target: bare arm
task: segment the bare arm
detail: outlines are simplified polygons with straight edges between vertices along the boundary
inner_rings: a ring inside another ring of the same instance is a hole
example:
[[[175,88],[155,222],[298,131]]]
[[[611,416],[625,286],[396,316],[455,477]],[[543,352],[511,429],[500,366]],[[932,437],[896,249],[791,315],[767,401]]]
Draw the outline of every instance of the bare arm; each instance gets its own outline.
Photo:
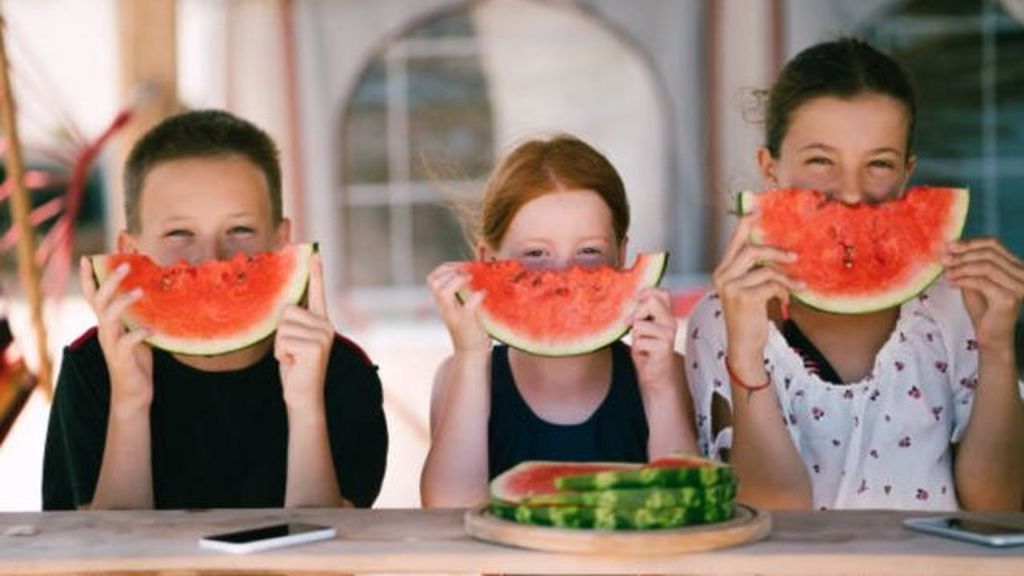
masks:
[[[752,223],[752,216],[741,219],[721,263],[714,273],[714,283],[722,303],[728,341],[726,360],[736,378],[731,378],[733,440],[729,458],[740,481],[737,497],[741,500],[773,509],[807,509],[812,503],[812,489],[805,465],[791,439],[772,387],[768,386],[756,391],[750,391],[740,384],[756,387],[766,384],[768,377],[763,362],[763,352],[767,342],[768,328],[767,304],[774,299],[787,303],[789,291],[795,287],[794,282],[769,263],[788,261],[792,257],[787,253],[767,246],[754,246],[747,243]]]
[[[288,439],[287,476],[285,499],[285,507],[340,506],[351,506],[349,502],[342,497],[338,484],[336,472],[330,447],[325,410],[323,404],[319,406],[308,406],[304,408],[287,408],[289,438]]]
[[[422,503],[426,507],[471,507],[486,503],[488,496],[488,422],[491,398],[489,385],[490,353],[489,349],[478,353],[454,355],[438,369],[435,379],[431,407],[431,446],[424,465],[420,486]]]
[[[109,370],[111,389],[111,396],[104,452],[96,485],[91,502],[81,508],[100,509],[152,509],[154,505],[150,442],[150,408],[152,401],[152,350],[143,341],[149,334],[144,328],[130,331],[124,327],[122,316],[128,307],[142,296],[140,291],[117,294],[118,285],[128,273],[127,265],[123,264],[99,287],[95,286],[91,264],[87,258],[82,258],[80,266],[80,279],[84,294],[97,316],[99,341]]]
[[[308,309],[292,305],[284,310],[275,336],[274,353],[279,362],[283,393],[287,410],[288,428],[287,478],[284,502],[286,507],[335,506],[349,505],[340,492],[328,434],[324,390],[327,367],[334,338],[334,326],[327,317],[327,308],[323,285],[322,263],[318,254],[311,260]]]
[[[678,327],[676,319],[672,316],[668,293],[664,290],[648,289],[639,294],[637,308],[634,314],[631,354],[635,366],[649,431],[648,446],[648,456],[651,460],[674,453],[697,453],[696,432],[693,416],[693,405],[686,382],[683,357],[674,351],[675,338]]]
[[[993,239],[975,239],[952,244],[945,260],[948,279],[962,290],[964,302],[973,323],[979,352],[978,383],[968,425],[957,450],[954,473],[961,507],[972,510],[1021,510],[1024,481],[1024,406],[1019,396],[1014,348],[1014,324],[1019,315],[1024,294],[1024,264]]]
[[[422,504],[426,507],[469,507],[484,504],[488,497],[488,423],[491,402],[490,387],[490,365],[492,342],[478,320],[478,310],[486,294],[477,292],[463,304],[456,296],[457,292],[468,284],[469,279],[459,263],[444,263],[432,271],[427,280],[439,312],[447,327],[455,352],[437,371],[432,392],[431,415],[431,446],[422,471],[420,487]]]
[[[94,509],[152,509],[154,505],[150,442],[150,427],[149,404],[143,406],[137,403],[126,402],[112,398],[103,458],[95,491],[91,503],[83,508]]]
[[[808,509],[812,501],[812,488],[805,466],[784,423],[784,417],[771,387],[753,392],[731,383],[733,440],[730,455],[730,462],[740,480],[737,496],[739,500],[773,509]],[[763,383],[767,377],[759,354],[756,358],[728,360],[737,376],[747,383]]]

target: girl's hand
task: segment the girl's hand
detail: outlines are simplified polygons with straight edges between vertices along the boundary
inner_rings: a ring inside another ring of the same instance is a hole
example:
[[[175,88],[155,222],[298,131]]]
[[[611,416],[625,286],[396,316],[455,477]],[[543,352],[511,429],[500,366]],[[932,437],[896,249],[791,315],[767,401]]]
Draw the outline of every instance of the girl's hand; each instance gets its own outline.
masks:
[[[795,261],[795,254],[775,247],[754,245],[748,242],[757,215],[749,215],[742,217],[729,242],[722,260],[713,273],[713,284],[721,301],[728,338],[730,359],[734,362],[739,358],[756,359],[759,364],[768,336],[768,303],[775,298],[783,307],[788,306],[790,292],[803,286],[789,277],[774,265]]]
[[[457,292],[468,285],[470,278],[459,262],[448,262],[438,266],[427,276],[427,284],[431,291],[439,312],[449,332],[456,353],[489,351],[492,345],[491,339],[479,321],[478,310],[485,296],[484,292],[474,293],[465,303],[458,301]]]
[[[335,334],[333,325],[328,318],[324,287],[322,262],[319,254],[314,254],[311,259],[307,309],[292,304],[284,309],[274,338],[274,354],[279,363],[279,368],[285,402],[288,409],[323,409],[326,370]]]
[[[676,365],[674,346],[678,324],[671,312],[670,299],[667,290],[652,288],[648,288],[641,291],[636,298],[637,304],[630,320],[632,331],[631,355],[636,368],[639,386],[643,390],[672,386],[683,372],[682,366]]]
[[[83,256],[80,261],[79,274],[84,296],[96,315],[98,323],[98,337],[109,372],[111,384],[111,410],[148,410],[153,398],[152,371],[152,349],[144,341],[151,333],[144,328],[130,330],[124,325],[123,316],[127,309],[142,296],[141,287],[120,295],[117,288],[129,272],[129,265],[123,262],[100,286],[96,287],[91,260]]]
[[[979,346],[983,348],[995,346],[1012,346],[1014,341],[1014,331],[1024,297],[1024,263],[993,238],[978,238],[950,243],[942,259],[948,279],[953,285],[961,289],[965,306],[972,321]]]

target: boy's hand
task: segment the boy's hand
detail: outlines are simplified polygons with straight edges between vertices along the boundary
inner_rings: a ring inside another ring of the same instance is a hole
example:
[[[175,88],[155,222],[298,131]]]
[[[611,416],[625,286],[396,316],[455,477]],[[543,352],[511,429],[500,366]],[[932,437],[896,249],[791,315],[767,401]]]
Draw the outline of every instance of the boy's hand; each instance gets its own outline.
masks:
[[[962,290],[963,300],[974,327],[978,344],[981,348],[1013,346],[1015,326],[1024,296],[1024,263],[993,238],[979,238],[949,243],[942,261],[949,281]]]
[[[664,289],[648,288],[641,291],[637,297],[637,305],[631,319],[632,329],[632,341],[631,352],[641,390],[648,390],[669,386],[681,377],[683,370],[682,365],[676,365],[674,346],[678,324],[671,312],[669,293]]]
[[[152,350],[143,340],[151,334],[144,327],[129,331],[123,321],[123,315],[129,306],[142,296],[141,289],[137,288],[130,292],[119,294],[117,288],[129,272],[129,265],[123,262],[100,286],[96,287],[91,260],[84,256],[80,261],[80,281],[85,298],[97,316],[99,341],[104,355],[111,382],[111,412],[122,411],[149,410],[153,397],[152,374]]]
[[[433,296],[439,312],[447,328],[452,341],[455,353],[489,352],[492,345],[491,339],[479,321],[478,310],[485,296],[483,292],[474,293],[466,302],[460,302],[456,295],[458,291],[468,285],[470,278],[459,262],[448,262],[438,266],[427,276],[427,282]]]
[[[279,364],[285,402],[289,410],[313,408],[322,410],[324,399],[324,387],[327,365],[335,335],[334,327],[328,318],[324,288],[322,262],[319,254],[313,254],[311,262],[308,295],[308,309],[294,305],[284,308],[275,336],[274,352]]]

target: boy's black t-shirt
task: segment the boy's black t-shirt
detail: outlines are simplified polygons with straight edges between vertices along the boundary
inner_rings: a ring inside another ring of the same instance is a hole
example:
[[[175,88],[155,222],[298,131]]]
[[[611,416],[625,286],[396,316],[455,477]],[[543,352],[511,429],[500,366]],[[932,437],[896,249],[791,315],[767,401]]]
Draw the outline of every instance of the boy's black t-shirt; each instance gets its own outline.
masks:
[[[272,351],[257,363],[239,371],[205,372],[180,363],[165,351],[153,349],[154,396],[151,408],[151,449],[154,504],[157,509],[261,507],[283,507],[287,466],[288,423],[277,362]],[[66,349],[50,414],[43,466],[43,510],[73,509],[92,500],[104,451],[110,400],[109,374],[94,328]],[[324,387],[329,438],[341,494],[357,506],[369,508],[379,493],[385,469],[388,438],[382,403],[382,387],[375,367],[356,345],[338,335],[332,348]]]

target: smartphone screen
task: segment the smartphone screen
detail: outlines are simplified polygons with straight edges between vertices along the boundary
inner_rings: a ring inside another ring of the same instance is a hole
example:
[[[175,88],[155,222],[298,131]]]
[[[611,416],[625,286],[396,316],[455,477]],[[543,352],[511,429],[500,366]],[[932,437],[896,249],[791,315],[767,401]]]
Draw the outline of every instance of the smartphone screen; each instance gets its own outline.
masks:
[[[209,536],[205,539],[236,544],[273,539],[322,530],[323,526],[299,523],[287,523],[240,531]]]
[[[911,529],[941,536],[992,546],[1015,546],[1024,545],[1024,527],[1006,525],[988,521],[957,517],[927,517],[925,518],[909,518],[904,520],[904,526]]]
[[[199,542],[201,547],[237,553],[244,553],[305,543],[334,538],[337,533],[333,527],[301,523],[282,523],[278,524],[231,532],[223,533],[202,537]]]
[[[946,526],[951,529],[964,531],[981,535],[1020,535],[1024,534],[1024,529],[1015,527],[984,522],[961,518],[948,518],[946,521]]]

